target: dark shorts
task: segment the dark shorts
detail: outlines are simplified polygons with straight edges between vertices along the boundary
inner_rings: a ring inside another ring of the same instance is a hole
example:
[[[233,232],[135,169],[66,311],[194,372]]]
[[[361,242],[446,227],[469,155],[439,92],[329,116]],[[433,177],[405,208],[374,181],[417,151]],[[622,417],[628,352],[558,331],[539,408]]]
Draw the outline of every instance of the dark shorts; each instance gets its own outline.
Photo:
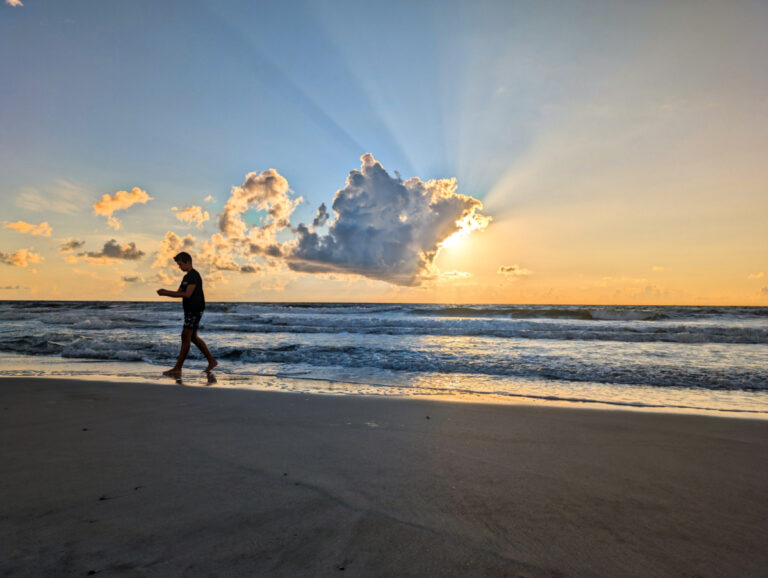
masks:
[[[197,330],[199,326],[203,313],[202,311],[184,311],[184,320],[183,327],[188,329]]]

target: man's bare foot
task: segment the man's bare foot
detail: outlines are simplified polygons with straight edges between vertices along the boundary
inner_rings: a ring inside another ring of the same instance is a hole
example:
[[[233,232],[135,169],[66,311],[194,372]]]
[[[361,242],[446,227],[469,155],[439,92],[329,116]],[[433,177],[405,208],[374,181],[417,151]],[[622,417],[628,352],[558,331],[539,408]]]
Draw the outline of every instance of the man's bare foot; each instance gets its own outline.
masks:
[[[211,372],[218,364],[218,361],[214,359],[215,360],[210,361],[208,365],[204,371],[207,373]]]
[[[176,377],[181,376],[183,370],[179,369],[173,368],[171,369],[163,372],[162,374],[167,376]]]

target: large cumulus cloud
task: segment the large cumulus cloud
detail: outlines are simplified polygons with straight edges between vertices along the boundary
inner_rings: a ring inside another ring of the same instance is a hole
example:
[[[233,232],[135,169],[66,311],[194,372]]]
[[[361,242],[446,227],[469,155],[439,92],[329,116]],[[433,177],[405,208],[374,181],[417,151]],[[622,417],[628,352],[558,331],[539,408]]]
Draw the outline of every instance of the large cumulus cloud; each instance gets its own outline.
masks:
[[[335,218],[324,235],[303,224],[297,227],[298,238],[284,251],[289,267],[296,271],[311,273],[350,273],[405,286],[414,286],[439,274],[433,263],[442,242],[457,232],[485,228],[490,219],[480,213],[483,204],[475,198],[457,193],[456,179],[446,179],[423,181],[416,176],[407,180],[391,176],[370,153],[361,157],[362,169],[350,171],[345,187],[336,193],[332,206]],[[326,222],[322,207],[313,225]]]
[[[205,272],[223,275],[230,272],[265,274],[265,267],[275,271],[285,265],[293,271],[309,274],[357,275],[405,286],[418,286],[426,280],[460,278],[456,275],[441,276],[434,263],[441,246],[452,235],[466,235],[487,226],[491,218],[481,215],[482,203],[475,198],[458,193],[455,178],[424,181],[417,177],[406,180],[390,175],[372,155],[366,154],[361,158],[362,168],[350,172],[344,188],[336,192],[330,211],[324,202],[320,205],[310,224],[291,225],[291,217],[303,198],[294,196],[286,179],[274,169],[248,173],[241,185],[234,186],[218,218],[218,232],[198,243],[190,236],[182,238],[170,231],[166,235],[151,267],[158,268],[167,266],[176,252],[195,247],[194,262]],[[256,213],[256,223],[245,216]]]

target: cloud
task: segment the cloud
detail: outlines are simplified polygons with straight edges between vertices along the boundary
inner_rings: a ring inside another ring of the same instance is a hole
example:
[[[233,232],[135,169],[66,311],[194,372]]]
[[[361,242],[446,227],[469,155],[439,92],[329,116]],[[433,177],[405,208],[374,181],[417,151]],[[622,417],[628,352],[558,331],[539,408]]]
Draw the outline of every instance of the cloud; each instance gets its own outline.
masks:
[[[43,191],[33,188],[24,189],[17,197],[15,201],[16,205],[27,210],[39,212],[54,212],[67,215],[74,215],[80,212],[89,197],[89,193],[79,186],[73,183],[60,179],[52,186],[45,187]]]
[[[124,275],[122,278],[123,281],[127,283],[142,283],[144,282],[144,278],[139,275],[131,276]]]
[[[14,286],[9,285],[7,286],[0,286],[0,290],[26,290],[30,288],[27,286],[16,285]]]
[[[115,211],[124,210],[138,203],[145,203],[153,199],[145,191],[135,186],[130,192],[122,190],[116,192],[112,197],[108,194],[104,194],[101,199],[94,204],[93,208],[94,214],[108,217],[108,225],[118,231],[121,227],[121,223],[113,214]]]
[[[266,276],[261,278],[256,282],[251,285],[251,287],[260,291],[283,292],[293,281],[292,279],[281,276],[276,276]]]
[[[667,270],[665,267],[661,266],[652,266],[652,271],[657,272],[662,272]]]
[[[486,227],[491,219],[480,214],[481,204],[479,200],[457,193],[455,179],[421,181],[418,177],[403,181],[399,175],[391,177],[370,154],[362,157],[362,169],[350,172],[345,188],[337,191],[330,213],[326,203],[321,204],[310,226],[302,224],[293,229],[290,220],[302,197],[294,198],[287,180],[274,169],[247,173],[241,185],[233,186],[218,219],[219,231],[197,246],[193,237],[182,238],[170,231],[166,235],[151,267],[158,268],[172,264],[172,257],[180,251],[197,248],[193,257],[196,266],[210,274],[233,272],[262,274],[265,267],[287,267],[297,272],[327,275],[358,275],[406,286],[414,286],[431,279],[438,279],[440,272],[433,263],[444,241],[453,235],[464,235]],[[180,220],[200,225],[211,217],[201,207],[193,206],[178,212]],[[256,225],[245,215],[258,212]],[[316,229],[330,225],[326,235],[320,235]],[[255,258],[263,259],[264,263],[254,263]]]
[[[211,202],[215,200],[212,195],[209,195],[204,198],[204,202]]]
[[[213,271],[240,271],[241,267],[235,260],[236,255],[232,254],[237,250],[237,242],[227,238],[217,233],[212,236],[210,240],[202,243],[202,247],[198,257],[200,263],[206,265]]]
[[[174,276],[167,273],[163,270],[159,270],[150,281],[162,283],[164,285],[172,285],[177,284],[181,280],[181,276],[179,275]]]
[[[52,233],[52,228],[48,222],[42,222],[38,225],[27,223],[23,221],[19,221],[11,223],[3,220],[3,227],[15,230],[20,233],[41,236],[50,237]]]
[[[177,219],[182,222],[189,224],[195,224],[199,227],[202,227],[203,223],[209,220],[210,216],[207,211],[203,211],[201,206],[192,206],[179,210],[176,214]]]
[[[42,258],[38,253],[34,253],[31,249],[20,249],[13,254],[0,252],[0,263],[27,268],[31,264],[36,264],[41,262]]]
[[[81,241],[74,239],[67,239],[60,245],[59,250],[62,253],[70,253],[84,246],[86,241]]]
[[[214,234],[208,242],[203,243],[200,262],[207,263],[213,270],[226,271],[236,271],[241,270],[236,260],[241,257],[260,256],[266,258],[274,258],[283,256],[282,245],[276,241],[276,233],[290,227],[290,216],[303,198],[292,199],[289,194],[290,190],[287,180],[273,168],[260,173],[254,172],[247,173],[241,186],[234,186],[219,218],[219,227],[220,233]],[[261,224],[249,227],[242,218],[248,210],[264,212]]]
[[[748,275],[748,279],[762,279],[764,276],[764,272],[759,272],[757,273],[752,273]]]
[[[134,242],[129,243],[121,246],[114,238],[105,243],[101,251],[97,253],[95,252],[87,252],[79,253],[78,256],[83,257],[90,262],[96,264],[105,264],[114,263],[120,260],[139,260],[146,254],[137,248]]]
[[[242,185],[232,187],[229,198],[219,218],[219,229],[224,236],[237,239],[244,239],[249,233],[256,240],[272,240],[275,233],[290,226],[290,215],[303,198],[291,199],[288,194],[290,190],[286,179],[273,168],[261,173],[252,172],[247,174]],[[250,232],[242,217],[248,209],[268,212],[261,227],[253,227]]]
[[[533,271],[523,268],[516,264],[506,266],[500,266],[496,273],[503,275],[508,278],[511,277],[513,278],[523,276],[528,276],[533,274]]]
[[[195,243],[195,239],[190,234],[183,238],[168,230],[162,242],[159,250],[151,266],[153,268],[159,268],[168,266],[174,263],[173,257],[180,252],[191,250]]]
[[[450,281],[462,279],[466,279],[472,277],[472,273],[453,270],[452,271],[442,272],[440,274],[440,280]]]
[[[655,298],[669,296],[670,292],[666,289],[654,284],[651,284],[636,290],[632,294],[636,297]]]
[[[19,0],[5,0],[5,3],[10,6],[15,7],[22,7],[23,3]]]
[[[325,225],[329,218],[329,214],[326,207],[325,203],[322,203],[318,209],[317,215],[313,221],[313,227],[317,228]]]
[[[391,176],[370,153],[361,157],[362,169],[350,171],[345,187],[336,193],[332,206],[335,218],[326,235],[320,235],[302,223],[297,229],[298,239],[290,244],[283,253],[291,270],[309,273],[335,273],[355,274],[404,286],[415,286],[438,275],[434,262],[443,241],[457,232],[484,229],[491,219],[480,214],[482,203],[473,197],[458,194],[455,179],[430,180],[425,182],[416,177],[405,180]]]

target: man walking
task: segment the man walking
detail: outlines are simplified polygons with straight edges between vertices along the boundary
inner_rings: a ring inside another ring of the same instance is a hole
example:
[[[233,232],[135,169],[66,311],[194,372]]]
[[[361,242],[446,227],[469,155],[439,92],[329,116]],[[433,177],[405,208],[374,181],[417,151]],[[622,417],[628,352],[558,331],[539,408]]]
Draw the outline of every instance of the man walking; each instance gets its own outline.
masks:
[[[187,356],[192,342],[201,351],[208,361],[205,372],[211,372],[218,362],[212,355],[204,341],[198,335],[198,329],[205,307],[205,302],[202,279],[199,273],[193,268],[191,256],[184,251],[175,256],[174,260],[180,269],[186,273],[177,291],[162,289],[157,290],[157,295],[183,299],[184,321],[181,337],[181,347],[175,366],[162,374],[175,377],[181,376],[183,364]]]

